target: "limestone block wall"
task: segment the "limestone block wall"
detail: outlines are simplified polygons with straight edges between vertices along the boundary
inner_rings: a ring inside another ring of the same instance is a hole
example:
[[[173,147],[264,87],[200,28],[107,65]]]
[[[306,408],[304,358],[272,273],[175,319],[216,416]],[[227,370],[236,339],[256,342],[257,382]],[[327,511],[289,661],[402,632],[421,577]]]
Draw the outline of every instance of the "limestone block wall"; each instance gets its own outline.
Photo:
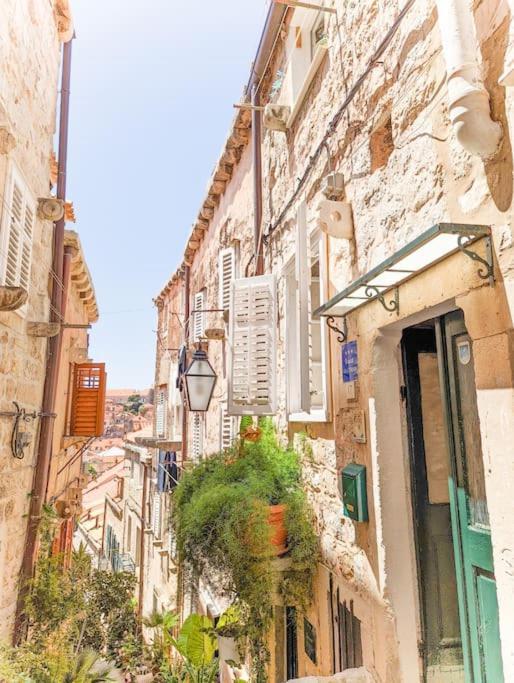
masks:
[[[0,8],[0,126],[5,126],[14,138],[14,148],[0,155],[0,200],[3,215],[7,175],[11,164],[15,164],[26,182],[34,201],[49,194],[49,162],[55,125],[57,86],[59,66],[59,46],[52,2],[5,0]],[[28,337],[25,330],[26,321],[48,321],[52,228],[51,223],[37,219],[35,223],[29,299],[24,313],[0,313],[0,411],[13,410],[12,400],[29,411],[40,411],[45,367],[46,340]],[[15,608],[18,576],[25,537],[26,522],[34,463],[34,448],[37,436],[37,421],[27,427],[32,436],[32,443],[23,461],[15,460],[10,451],[12,420],[0,417],[0,470],[2,474],[0,485],[0,639],[9,638]]]
[[[418,0],[404,18],[385,52],[370,66],[373,54],[405,3],[370,0],[348,4],[336,0],[337,17],[331,16],[327,24],[329,50],[288,133],[263,132],[263,175],[264,233],[276,223],[285,206],[290,205],[265,246],[265,271],[276,273],[279,280],[277,366],[279,409],[276,418],[283,439],[292,438],[303,453],[305,486],[316,513],[324,566],[332,571],[343,598],[355,600],[355,614],[362,622],[364,663],[381,682],[420,681],[419,616],[404,416],[399,396],[400,372],[399,342],[403,321],[462,306],[477,348],[477,386],[488,487],[500,611],[503,656],[506,681],[514,677],[512,541],[510,531],[514,522],[512,508],[506,499],[513,475],[498,434],[510,434],[513,428],[512,323],[513,289],[512,206],[513,186],[511,132],[514,128],[513,94],[498,85],[507,46],[510,16],[507,3],[485,0],[473,3],[478,57],[491,101],[492,118],[502,124],[503,136],[499,151],[490,161],[471,156],[460,147],[448,117],[446,73],[434,0]],[[449,259],[405,289],[399,321],[374,303],[349,320],[350,337],[359,341],[360,380],[356,397],[349,400],[341,381],[340,346],[331,334],[330,374],[333,398],[330,423],[288,424],[286,394],[284,268],[295,252],[296,211],[301,200],[307,201],[308,231],[316,230],[316,207],[323,176],[332,170],[343,173],[354,216],[355,236],[350,242],[328,238],[328,294],[335,293],[434,224],[444,221],[492,226],[498,285],[492,290],[476,278],[476,265],[460,256]],[[191,263],[191,294],[206,288],[208,307],[218,308],[218,249],[238,240],[240,275],[252,274],[253,245],[251,158],[247,148],[210,222],[209,228]],[[353,459],[368,466],[369,525],[356,525],[343,517],[337,479],[338,468]],[[219,448],[219,403],[226,395],[223,342],[210,342],[208,352],[219,378],[213,405],[204,420],[204,454]],[[263,101],[279,97],[272,87],[290,59],[279,40],[263,87]],[[312,617],[327,643],[326,576],[320,571],[317,600]],[[365,410],[367,442],[359,445],[350,436],[357,412]],[[330,674],[330,660],[323,656],[317,670],[301,655],[300,674]],[[348,92],[364,72],[368,73],[345,111],[333,122]],[[499,354],[491,379],[484,357]],[[327,146],[311,163],[312,156],[330,129]],[[295,191],[309,163],[313,166],[299,192]],[[398,458],[389,459],[394,448]]]

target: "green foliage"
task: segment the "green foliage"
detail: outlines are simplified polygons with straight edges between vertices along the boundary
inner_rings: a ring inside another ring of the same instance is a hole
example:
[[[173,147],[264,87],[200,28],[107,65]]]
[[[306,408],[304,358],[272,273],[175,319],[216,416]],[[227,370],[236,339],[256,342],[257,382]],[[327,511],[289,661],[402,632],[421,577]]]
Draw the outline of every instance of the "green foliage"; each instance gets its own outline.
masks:
[[[174,520],[180,557],[197,573],[202,574],[235,599],[250,646],[255,666],[254,677],[257,683],[265,680],[265,667],[268,656],[266,636],[271,624],[274,591],[278,588],[287,603],[306,608],[312,594],[312,582],[317,563],[318,549],[311,516],[301,484],[301,469],[298,455],[294,450],[280,446],[270,418],[259,421],[260,437],[255,441],[245,440],[243,436],[252,423],[248,420],[241,425],[241,440],[231,448],[204,461],[183,476],[174,494]],[[285,504],[287,508],[288,542],[291,568],[279,576],[273,570],[273,551],[268,521],[269,505]]]
[[[129,412],[133,414],[138,414],[140,409],[144,404],[144,398],[139,394],[133,394],[128,397],[127,402],[124,406],[125,411]]]

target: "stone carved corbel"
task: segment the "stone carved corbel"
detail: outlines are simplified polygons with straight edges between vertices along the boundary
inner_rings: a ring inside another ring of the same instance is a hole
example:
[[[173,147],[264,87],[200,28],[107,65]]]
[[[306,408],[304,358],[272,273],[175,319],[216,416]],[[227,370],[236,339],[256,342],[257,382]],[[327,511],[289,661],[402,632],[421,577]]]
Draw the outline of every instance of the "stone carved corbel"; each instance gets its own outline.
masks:
[[[28,292],[24,289],[20,287],[0,286],[0,311],[14,311],[20,308],[26,303],[28,296]]]
[[[64,43],[68,42],[73,38],[74,32],[74,28],[72,15],[69,3],[69,0],[56,0],[55,5],[55,15],[59,40]]]

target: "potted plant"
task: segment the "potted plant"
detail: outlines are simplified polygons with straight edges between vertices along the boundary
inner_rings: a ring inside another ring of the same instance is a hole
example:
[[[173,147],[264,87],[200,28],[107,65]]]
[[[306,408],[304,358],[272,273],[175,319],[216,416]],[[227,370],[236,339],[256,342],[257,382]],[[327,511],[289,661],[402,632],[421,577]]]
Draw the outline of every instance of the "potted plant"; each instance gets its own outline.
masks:
[[[273,614],[274,595],[277,588],[286,603],[306,607],[312,594],[312,583],[317,564],[318,548],[310,511],[301,483],[300,459],[295,450],[280,445],[271,419],[261,419],[257,427],[242,419],[240,438],[232,447],[205,460],[184,474],[174,494],[173,521],[176,533],[178,550],[184,563],[233,599],[239,611],[240,628],[249,643],[254,668],[252,681],[266,681],[266,665],[269,655],[266,641]],[[278,556],[290,558],[290,565],[281,574],[277,584],[274,565]],[[233,637],[228,629],[221,637]]]

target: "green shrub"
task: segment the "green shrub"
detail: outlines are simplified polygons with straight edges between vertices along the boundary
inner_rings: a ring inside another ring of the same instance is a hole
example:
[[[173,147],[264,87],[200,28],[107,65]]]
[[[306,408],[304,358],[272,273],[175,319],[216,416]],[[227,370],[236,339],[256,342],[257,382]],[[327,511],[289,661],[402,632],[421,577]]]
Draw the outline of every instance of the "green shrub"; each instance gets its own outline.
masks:
[[[286,604],[293,604],[301,608],[307,607],[312,594],[312,585],[318,557],[318,546],[310,512],[302,486],[299,456],[294,450],[280,446],[271,419],[264,419],[259,422],[260,436],[256,441],[245,440],[244,436],[249,425],[248,420],[242,424],[241,438],[233,447],[202,462],[184,475],[174,494],[173,518],[181,559],[197,574],[202,574],[237,604],[249,642],[255,670],[254,677],[257,682],[265,680],[265,666],[268,658],[267,635],[272,619],[274,590],[279,590]],[[291,559],[291,567],[278,576],[273,570],[273,547],[268,523],[269,505],[282,504],[287,505],[288,554]]]

